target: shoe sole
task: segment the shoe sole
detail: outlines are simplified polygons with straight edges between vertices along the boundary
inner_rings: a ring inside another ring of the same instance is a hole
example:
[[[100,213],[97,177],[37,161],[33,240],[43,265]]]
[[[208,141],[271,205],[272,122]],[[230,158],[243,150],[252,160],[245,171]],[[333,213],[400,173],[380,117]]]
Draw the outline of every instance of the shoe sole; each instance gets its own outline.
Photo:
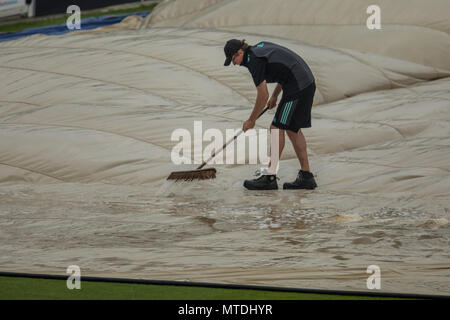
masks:
[[[317,186],[311,187],[289,187],[283,186],[283,190],[298,190],[302,189],[307,190],[315,190],[313,189],[317,188]]]
[[[251,190],[278,190],[278,188],[251,188],[244,186],[246,189]]]
[[[278,190],[278,186],[274,187],[276,188],[271,187],[257,188],[258,187],[247,186],[244,182],[244,187],[249,190]]]

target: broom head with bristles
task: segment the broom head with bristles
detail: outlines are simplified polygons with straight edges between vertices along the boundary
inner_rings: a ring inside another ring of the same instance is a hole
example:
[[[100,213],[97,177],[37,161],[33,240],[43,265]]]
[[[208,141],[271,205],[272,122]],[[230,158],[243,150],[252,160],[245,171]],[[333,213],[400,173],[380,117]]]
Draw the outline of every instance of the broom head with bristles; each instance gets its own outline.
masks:
[[[197,179],[203,180],[206,179],[212,179],[216,178],[216,169],[214,168],[211,168],[207,169],[196,170],[186,171],[182,171],[172,172],[167,179],[168,180],[177,180],[191,181]]]

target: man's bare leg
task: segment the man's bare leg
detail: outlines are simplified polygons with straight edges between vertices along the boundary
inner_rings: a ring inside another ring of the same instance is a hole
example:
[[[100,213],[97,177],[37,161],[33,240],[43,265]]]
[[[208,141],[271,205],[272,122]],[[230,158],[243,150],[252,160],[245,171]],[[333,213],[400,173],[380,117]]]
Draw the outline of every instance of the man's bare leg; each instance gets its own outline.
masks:
[[[298,159],[300,163],[301,168],[295,181],[293,182],[287,182],[283,184],[283,189],[315,189],[317,186],[313,175],[310,171],[307,150],[306,140],[300,129],[297,133],[291,131],[287,131],[289,137],[292,143]]]
[[[251,180],[244,180],[244,187],[250,190],[271,190],[278,189],[278,186],[276,177],[278,166],[279,158],[285,144],[284,130],[280,130],[272,125],[271,128],[271,141],[270,158],[269,167],[266,172],[262,173],[258,178]]]
[[[298,133],[288,130],[286,130],[287,134],[290,139],[292,143],[301,167],[301,170],[305,171],[310,172],[309,161],[308,159],[307,148],[306,140],[300,128],[298,132]]]
[[[285,130],[279,129],[271,124],[270,129],[271,142],[270,151],[270,160],[268,168],[268,172],[272,174],[277,174],[278,163],[285,145]],[[278,155],[277,153],[278,150]]]

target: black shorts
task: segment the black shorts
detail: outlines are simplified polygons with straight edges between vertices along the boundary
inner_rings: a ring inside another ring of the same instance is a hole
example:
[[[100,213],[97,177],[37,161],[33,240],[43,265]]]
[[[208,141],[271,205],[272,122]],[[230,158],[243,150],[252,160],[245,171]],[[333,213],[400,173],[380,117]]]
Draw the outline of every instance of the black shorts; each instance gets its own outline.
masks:
[[[311,111],[316,87],[314,81],[313,83],[295,95],[291,96],[283,95],[281,100],[277,108],[276,113],[271,124],[280,129],[293,131],[297,133],[302,128],[307,128],[311,127]]]

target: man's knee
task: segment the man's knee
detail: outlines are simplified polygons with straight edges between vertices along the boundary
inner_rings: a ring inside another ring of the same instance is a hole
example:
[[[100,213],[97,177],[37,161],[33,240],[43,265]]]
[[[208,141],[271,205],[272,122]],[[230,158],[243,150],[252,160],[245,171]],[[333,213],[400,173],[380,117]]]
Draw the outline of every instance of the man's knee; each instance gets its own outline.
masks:
[[[271,124],[270,127],[270,131],[272,135],[274,132],[278,132],[280,137],[284,137],[284,135],[286,130],[280,129]]]
[[[288,137],[292,140],[298,139],[297,138],[299,134],[302,134],[300,129],[298,132],[294,132],[290,130],[286,130]]]
[[[281,129],[280,129],[272,124],[270,126],[270,130],[276,129],[279,130],[279,131],[284,133],[285,130]]]

